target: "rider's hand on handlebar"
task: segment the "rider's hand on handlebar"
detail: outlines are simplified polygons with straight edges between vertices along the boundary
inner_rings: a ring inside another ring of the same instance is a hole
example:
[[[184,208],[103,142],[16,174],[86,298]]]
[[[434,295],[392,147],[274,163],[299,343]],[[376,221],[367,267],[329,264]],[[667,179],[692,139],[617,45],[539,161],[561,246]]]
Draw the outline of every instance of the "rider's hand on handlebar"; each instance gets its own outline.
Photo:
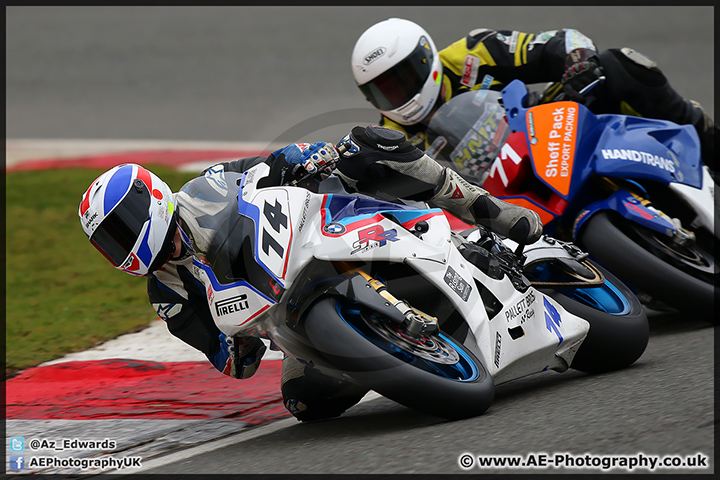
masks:
[[[562,76],[561,81],[563,85],[564,100],[569,100],[585,104],[586,100],[582,90],[593,82],[599,79],[603,73],[597,57],[594,55],[583,59],[577,58],[575,62],[570,64]],[[572,53],[568,58],[568,63],[571,61]]]
[[[333,169],[340,157],[333,144],[324,142],[310,144],[306,143],[292,144],[272,153],[276,157],[283,155],[286,162],[291,165],[301,165],[307,173],[314,173],[319,172],[330,173]]]

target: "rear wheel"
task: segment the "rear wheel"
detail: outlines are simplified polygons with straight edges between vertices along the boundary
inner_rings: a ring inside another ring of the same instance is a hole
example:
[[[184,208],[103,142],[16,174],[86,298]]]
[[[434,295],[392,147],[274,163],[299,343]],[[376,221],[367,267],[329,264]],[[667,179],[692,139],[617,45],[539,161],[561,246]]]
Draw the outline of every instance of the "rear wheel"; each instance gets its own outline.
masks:
[[[596,263],[586,259],[572,271],[566,264],[545,263],[526,273],[536,287],[562,305],[567,311],[584,319],[590,323],[590,330],[572,361],[571,368],[591,373],[597,373],[615,370],[629,366],[643,354],[649,339],[649,328],[646,314],[639,300],[628,287],[608,271]],[[542,284],[562,283],[577,285],[566,288],[542,288]],[[587,280],[588,286],[582,286],[583,280]]]
[[[303,322],[308,339],[329,364],[342,371],[356,382],[408,407],[436,416],[453,419],[471,417],[484,413],[494,399],[494,382],[483,364],[470,350],[452,338],[441,333],[415,338],[403,333],[397,324],[351,302],[331,297],[320,300],[312,307]]]

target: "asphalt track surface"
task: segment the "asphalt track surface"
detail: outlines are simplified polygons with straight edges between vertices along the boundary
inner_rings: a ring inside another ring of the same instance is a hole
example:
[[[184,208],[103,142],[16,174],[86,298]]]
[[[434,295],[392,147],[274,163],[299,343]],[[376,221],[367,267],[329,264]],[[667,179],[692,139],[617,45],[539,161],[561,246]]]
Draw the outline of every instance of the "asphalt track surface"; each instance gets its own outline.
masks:
[[[397,15],[424,24],[439,45],[445,46],[477,26],[534,32],[572,26],[590,36],[601,47],[631,46],[657,61],[679,93],[700,101],[713,116],[714,13],[711,7],[405,7],[93,7],[89,8],[13,7],[6,8],[6,134],[8,139],[101,139],[290,142],[304,139],[335,141],[353,126],[377,120],[354,86],[349,67],[349,55],[357,35],[374,22]],[[309,473],[553,473],[564,471],[593,474],[601,470],[511,469],[460,469],[459,455],[562,453],[605,455],[705,455],[711,459],[709,470],[659,470],[663,473],[714,472],[714,331],[706,322],[677,313],[651,313],[651,341],[643,357],[631,369],[593,377],[577,372],[548,372],[497,387],[496,400],[484,416],[451,423],[416,413],[382,398],[361,403],[336,420],[303,425],[290,420],[253,438],[242,437],[215,450],[189,450],[146,473],[192,474]]]

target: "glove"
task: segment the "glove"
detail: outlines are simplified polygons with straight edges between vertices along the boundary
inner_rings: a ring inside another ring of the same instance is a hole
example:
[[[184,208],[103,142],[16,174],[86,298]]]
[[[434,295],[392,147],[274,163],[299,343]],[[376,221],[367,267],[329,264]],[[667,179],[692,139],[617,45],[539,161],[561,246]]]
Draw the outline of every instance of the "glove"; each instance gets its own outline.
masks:
[[[258,337],[244,337],[236,336],[230,337],[224,334],[220,334],[218,338],[220,342],[220,351],[214,355],[208,357],[212,364],[222,373],[231,377],[239,379],[244,379],[249,378],[255,374],[259,366],[262,357],[266,349],[264,343]]]
[[[564,99],[586,104],[586,98],[579,93],[591,83],[601,77],[603,73],[599,63],[598,57],[594,55],[594,52],[586,49],[577,49],[569,54],[566,62],[567,68],[560,79],[563,86]]]
[[[294,166],[302,166],[306,173],[324,172],[330,174],[339,158],[339,154],[335,148],[331,143],[320,142],[310,144],[306,143],[292,144],[272,153],[277,159],[282,155],[287,163]]]

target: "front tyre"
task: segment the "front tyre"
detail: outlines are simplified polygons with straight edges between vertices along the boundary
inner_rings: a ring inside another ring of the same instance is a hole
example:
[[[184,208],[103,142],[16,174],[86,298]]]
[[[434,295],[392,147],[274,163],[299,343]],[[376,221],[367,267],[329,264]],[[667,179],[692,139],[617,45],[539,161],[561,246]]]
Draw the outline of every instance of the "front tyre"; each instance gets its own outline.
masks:
[[[600,373],[624,368],[635,362],[645,351],[649,338],[649,328],[647,316],[640,302],[631,290],[611,273],[593,262],[589,262],[605,276],[605,283],[598,287],[565,289],[559,290],[542,290],[543,293],[550,296],[563,306],[567,311],[584,319],[590,323],[590,329],[586,338],[581,345],[571,364],[571,368],[590,373]]]
[[[307,338],[329,364],[345,373],[356,382],[377,392],[386,397],[410,408],[435,416],[451,419],[465,418],[479,415],[485,412],[494,399],[494,384],[491,376],[481,361],[463,345],[442,333],[416,339],[403,334],[392,321],[384,319],[352,302],[328,296],[311,307],[303,322]]]
[[[681,311],[695,313],[710,319],[714,318],[713,312],[714,298],[718,289],[713,285],[717,280],[716,266],[712,255],[698,247],[685,249],[673,248],[658,235],[611,212],[601,211],[592,215],[585,223],[578,235],[578,243],[594,256],[604,265],[632,285],[664,303]]]

